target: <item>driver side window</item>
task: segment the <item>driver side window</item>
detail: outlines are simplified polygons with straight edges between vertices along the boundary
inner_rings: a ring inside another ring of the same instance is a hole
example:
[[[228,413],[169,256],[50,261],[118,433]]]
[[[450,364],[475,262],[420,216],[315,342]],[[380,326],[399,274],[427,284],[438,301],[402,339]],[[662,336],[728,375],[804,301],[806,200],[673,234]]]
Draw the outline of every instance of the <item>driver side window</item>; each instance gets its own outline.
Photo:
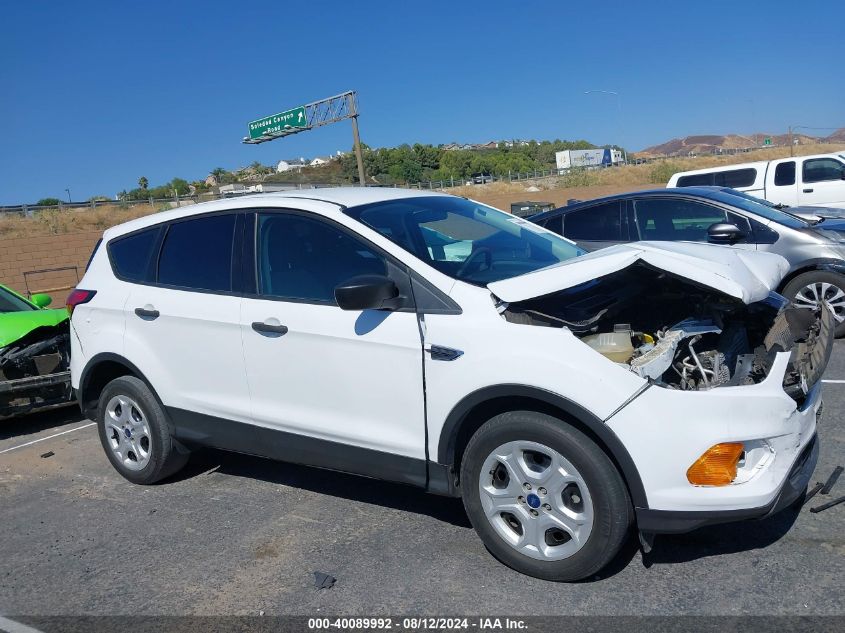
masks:
[[[663,199],[644,199],[635,201],[637,224],[641,240],[676,241],[695,241],[704,242],[708,241],[708,229],[712,224],[729,222],[728,214],[722,209],[693,200],[661,198]],[[745,231],[747,227],[739,226]]]
[[[293,300],[320,303],[335,304],[334,287],[355,276],[367,274],[385,275],[387,271],[384,258],[358,239],[326,222],[295,214],[269,213],[259,215],[259,223],[257,252],[259,268],[259,294]]]

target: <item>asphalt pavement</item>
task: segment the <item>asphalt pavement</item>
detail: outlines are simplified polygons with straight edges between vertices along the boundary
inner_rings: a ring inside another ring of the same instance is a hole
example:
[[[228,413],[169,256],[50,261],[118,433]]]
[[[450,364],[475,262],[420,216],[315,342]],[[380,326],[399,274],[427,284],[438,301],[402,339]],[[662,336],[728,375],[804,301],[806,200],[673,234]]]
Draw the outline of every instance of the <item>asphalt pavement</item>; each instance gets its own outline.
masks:
[[[808,507],[845,493],[845,475],[827,498],[819,496],[801,510],[787,510],[769,519],[707,528],[685,535],[658,537],[653,552],[644,559],[634,540],[602,575],[577,584],[557,584],[526,577],[501,565],[487,552],[471,528],[460,501],[427,494],[405,486],[216,451],[198,452],[183,472],[161,485],[142,487],[128,483],[113,470],[102,451],[94,426],[71,407],[0,423],[0,614],[9,616],[84,615],[260,615],[386,614],[641,615],[659,614],[730,615],[845,615],[845,503],[814,515]],[[824,481],[845,458],[845,341],[838,341],[824,379],[824,412],[820,423],[821,455],[813,481]],[[314,590],[315,570],[338,578],[332,589]]]

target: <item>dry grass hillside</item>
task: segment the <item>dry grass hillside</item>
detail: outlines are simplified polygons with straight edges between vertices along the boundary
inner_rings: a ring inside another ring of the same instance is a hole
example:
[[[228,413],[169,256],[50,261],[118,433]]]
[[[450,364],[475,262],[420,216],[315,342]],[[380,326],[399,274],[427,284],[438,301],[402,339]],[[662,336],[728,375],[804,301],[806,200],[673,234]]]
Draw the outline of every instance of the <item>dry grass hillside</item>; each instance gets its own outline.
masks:
[[[569,199],[589,199],[622,192],[664,186],[674,172],[721,165],[781,158],[789,155],[788,148],[778,147],[747,154],[727,156],[705,156],[694,158],[675,158],[647,164],[633,165],[610,169],[575,172],[564,176],[509,183],[499,182],[486,185],[464,186],[446,190],[451,193],[469,197],[508,211],[511,203],[526,200],[550,202],[563,206]],[[143,203],[135,206],[125,207],[121,205],[99,206],[93,209],[39,211],[29,218],[13,214],[0,215],[0,239],[56,235],[102,230],[132,219],[157,212],[161,209]],[[840,144],[804,145],[795,148],[796,155],[801,155],[845,151],[845,143]]]
[[[35,212],[31,218],[16,214],[3,214],[0,218],[0,239],[36,236],[46,236],[100,230],[101,231],[121,223],[159,211],[160,207],[153,207],[146,203],[127,207],[119,205],[98,206],[94,209],[48,210]]]
[[[677,172],[724,165],[777,159],[789,156],[789,148],[776,147],[744,154],[725,156],[704,156],[693,158],[674,158],[646,164],[625,166],[617,168],[572,173],[565,176],[518,182],[498,182],[487,185],[462,186],[446,190],[451,193],[469,197],[509,211],[511,203],[525,200],[542,201],[564,204],[570,199],[589,199],[634,190],[665,186],[671,176]],[[818,154],[845,151],[845,144],[818,144],[795,147],[795,155]]]

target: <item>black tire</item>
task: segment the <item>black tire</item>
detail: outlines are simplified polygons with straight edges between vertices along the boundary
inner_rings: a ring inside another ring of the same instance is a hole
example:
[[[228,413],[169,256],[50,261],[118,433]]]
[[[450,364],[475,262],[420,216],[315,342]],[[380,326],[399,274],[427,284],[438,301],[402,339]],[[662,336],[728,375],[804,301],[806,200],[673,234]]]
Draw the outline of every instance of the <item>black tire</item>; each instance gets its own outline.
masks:
[[[496,558],[511,568],[530,576],[553,581],[577,581],[594,575],[607,565],[618,553],[626,541],[633,518],[633,510],[626,486],[617,468],[605,452],[583,433],[564,422],[548,415],[527,411],[516,411],[497,415],[486,423],[473,435],[465,451],[461,467],[461,486],[464,505],[471,522],[485,545]],[[593,513],[592,529],[584,545],[570,557],[559,560],[538,560],[520,552],[509,544],[497,533],[484,513],[479,490],[479,479],[485,460],[496,448],[513,441],[537,442],[555,450],[572,464],[582,476],[592,499]]]
[[[173,438],[173,428],[161,406],[148,386],[141,380],[133,376],[125,376],[113,380],[107,384],[100,396],[97,412],[98,431],[103,448],[109,460],[117,472],[130,482],[146,485],[155,483],[175,473],[183,467],[188,460],[189,454],[183,447],[177,446]],[[107,405],[117,396],[128,397],[136,403],[148,425],[150,433],[148,439],[149,457],[145,466],[139,470],[128,469],[120,460],[111,447],[109,435],[115,430],[107,424]]]
[[[789,282],[783,289],[781,294],[789,300],[794,302],[797,294],[804,288],[813,284],[822,283],[831,284],[845,294],[845,275],[827,271],[809,271],[798,275]],[[834,332],[836,338],[840,338],[845,337],[845,321],[843,321],[836,326]],[[834,311],[834,317],[845,318],[845,302],[843,306]]]

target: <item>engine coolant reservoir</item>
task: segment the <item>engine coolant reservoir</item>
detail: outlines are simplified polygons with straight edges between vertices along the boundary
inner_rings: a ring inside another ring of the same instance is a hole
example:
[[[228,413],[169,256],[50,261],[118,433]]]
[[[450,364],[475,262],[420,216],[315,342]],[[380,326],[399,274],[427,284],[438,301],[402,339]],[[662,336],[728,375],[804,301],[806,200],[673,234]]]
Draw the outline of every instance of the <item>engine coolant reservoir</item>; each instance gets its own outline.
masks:
[[[600,333],[586,336],[581,339],[587,345],[613,362],[622,363],[628,363],[633,356],[634,350],[630,329],[629,331],[617,331],[606,333]]]

